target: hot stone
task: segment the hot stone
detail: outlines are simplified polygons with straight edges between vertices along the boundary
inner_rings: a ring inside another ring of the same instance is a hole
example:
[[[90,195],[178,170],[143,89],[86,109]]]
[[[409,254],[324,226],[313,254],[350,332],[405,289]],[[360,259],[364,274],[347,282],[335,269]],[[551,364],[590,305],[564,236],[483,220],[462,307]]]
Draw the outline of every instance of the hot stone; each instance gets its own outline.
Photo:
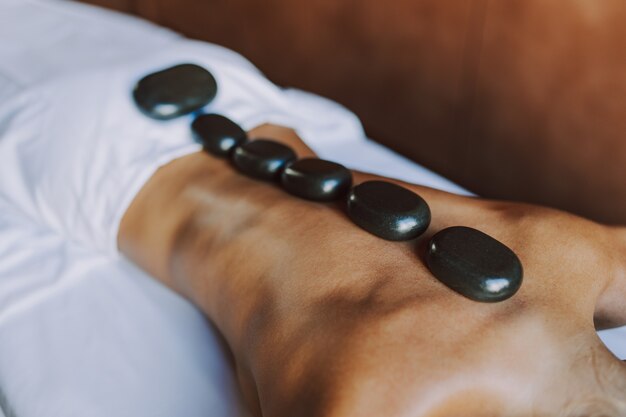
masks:
[[[292,194],[302,198],[317,201],[330,201],[339,199],[345,196],[348,192],[352,183],[352,173],[342,165],[333,162],[315,158],[304,158],[291,163],[286,167],[281,176],[281,181],[283,188]]]
[[[231,120],[221,115],[215,114],[201,114],[194,119],[191,126],[192,132],[195,140],[201,143],[206,151],[216,156],[228,156],[233,148],[247,141],[247,134],[240,126]]]
[[[430,209],[426,202],[417,194],[407,189],[393,183],[382,181],[368,181],[352,188],[348,197],[348,214],[354,223],[369,232],[384,239],[395,241],[411,240],[418,237],[427,229],[431,219]]]
[[[148,75],[139,80],[133,91],[133,97],[140,110],[148,116],[160,120],[172,119],[200,109],[213,100],[217,92],[217,84],[215,79],[209,71],[195,64],[180,64]]]
[[[521,286],[523,277],[523,270],[521,262],[513,251],[499,241],[480,231],[472,228],[461,226],[457,226],[444,229],[434,235],[430,241],[426,258],[428,267],[436,278],[451,289],[464,296],[475,301],[486,302],[498,302],[507,299],[515,294]]]
[[[232,154],[232,160],[236,168],[241,172],[251,177],[263,180],[275,181],[279,180],[281,172],[288,163],[296,159],[296,154],[291,148],[281,143],[275,141],[263,139],[257,139],[236,147]]]

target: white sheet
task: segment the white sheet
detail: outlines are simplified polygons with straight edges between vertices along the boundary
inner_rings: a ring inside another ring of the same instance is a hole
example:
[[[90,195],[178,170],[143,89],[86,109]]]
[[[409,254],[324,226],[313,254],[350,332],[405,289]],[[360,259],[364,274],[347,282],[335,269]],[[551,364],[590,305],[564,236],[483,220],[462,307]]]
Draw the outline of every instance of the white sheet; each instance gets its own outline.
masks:
[[[198,149],[189,139],[187,118],[169,123],[152,122],[134,110],[128,99],[129,88],[136,76],[183,59],[202,63],[216,73],[223,90],[213,106],[248,127],[268,120],[293,126],[320,155],[350,166],[460,193],[463,189],[364,138],[359,124],[349,112],[325,100],[293,90],[282,91],[269,84],[245,60],[221,48],[181,39],[178,35],[139,20],[70,2],[35,0],[0,0],[0,409],[7,417],[136,416],[245,416],[220,338],[194,308],[113,253],[114,231],[120,215],[134,193],[156,167],[177,155]],[[617,354],[626,357],[623,332],[615,331],[606,337]],[[153,141],[149,153],[142,146],[132,147],[133,140]],[[129,153],[113,158],[109,150],[118,147]],[[120,171],[117,176],[105,172],[113,163]],[[81,158],[91,150],[89,171]],[[121,187],[107,186],[105,181],[113,177]]]

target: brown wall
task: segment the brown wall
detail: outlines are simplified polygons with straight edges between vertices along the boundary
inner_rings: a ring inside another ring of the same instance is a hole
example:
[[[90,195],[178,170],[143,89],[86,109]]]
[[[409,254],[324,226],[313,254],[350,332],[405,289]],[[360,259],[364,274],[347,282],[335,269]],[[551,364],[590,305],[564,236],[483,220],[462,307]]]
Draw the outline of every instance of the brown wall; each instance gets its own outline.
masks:
[[[626,50],[626,3],[622,0],[507,0],[396,0],[389,2],[370,0],[96,0],[132,13],[137,13],[191,36],[227,46],[244,54],[277,83],[307,89],[338,100],[359,114],[372,137],[486,196],[523,200],[556,206],[608,222],[626,222]]]

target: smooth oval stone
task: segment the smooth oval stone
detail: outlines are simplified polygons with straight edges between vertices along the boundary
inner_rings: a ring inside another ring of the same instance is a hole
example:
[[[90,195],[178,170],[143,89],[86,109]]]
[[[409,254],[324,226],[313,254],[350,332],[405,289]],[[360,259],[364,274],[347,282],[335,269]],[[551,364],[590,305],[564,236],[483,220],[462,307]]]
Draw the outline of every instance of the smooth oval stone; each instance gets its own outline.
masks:
[[[219,114],[203,114],[196,117],[192,123],[191,128],[195,140],[201,143],[206,151],[216,156],[228,156],[234,147],[242,144],[247,141],[247,134],[240,126],[231,120]]]
[[[523,269],[520,261],[513,251],[499,241],[480,231],[469,227],[456,226],[444,229],[434,235],[430,241],[426,258],[427,264],[434,276],[444,284],[461,295],[473,300],[483,302],[495,302],[502,301],[514,295],[521,286],[523,277]]]
[[[286,167],[281,176],[281,181],[283,188],[292,194],[302,198],[317,201],[331,201],[344,197],[348,192],[352,183],[352,175],[350,171],[342,165],[333,162],[315,158],[304,158],[291,163]]]
[[[381,181],[368,181],[354,187],[350,192],[348,198],[348,214],[352,221],[367,231],[384,239],[395,241],[411,240],[421,235],[427,228],[430,223],[431,217],[429,206],[420,196],[409,190],[393,183]]]
[[[237,147],[232,154],[232,160],[237,169],[241,172],[251,177],[264,180],[278,180],[283,169],[290,162],[296,159],[296,154],[291,148],[281,143],[275,141],[263,139],[257,139],[243,144]]]
[[[216,81],[210,72],[196,64],[181,64],[147,75],[138,81],[133,91],[133,97],[140,110],[150,117],[161,120],[168,120],[200,109],[213,100],[217,92],[217,85]]]

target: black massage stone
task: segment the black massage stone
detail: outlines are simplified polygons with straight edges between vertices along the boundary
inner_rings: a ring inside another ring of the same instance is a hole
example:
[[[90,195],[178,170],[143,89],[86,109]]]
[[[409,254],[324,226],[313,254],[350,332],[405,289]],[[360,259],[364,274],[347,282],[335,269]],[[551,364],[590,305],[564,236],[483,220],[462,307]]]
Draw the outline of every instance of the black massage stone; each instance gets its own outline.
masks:
[[[251,177],[263,180],[275,181],[279,180],[281,172],[288,163],[296,159],[296,154],[291,148],[281,143],[275,141],[263,139],[257,139],[243,144],[235,148],[232,154],[232,160],[236,168],[241,172]]]
[[[231,120],[223,116],[216,114],[203,114],[196,117],[192,123],[191,127],[195,140],[201,143],[206,151],[216,156],[224,157],[229,155],[231,150],[247,141],[247,134],[240,126]]]
[[[420,196],[411,191],[393,183],[381,181],[368,181],[354,187],[350,192],[348,198],[348,215],[357,225],[369,232],[384,239],[395,241],[411,240],[421,235],[427,228],[430,223],[431,215],[428,205]]]
[[[342,165],[333,162],[315,158],[304,158],[291,163],[286,167],[281,176],[281,181],[283,188],[293,195],[303,198],[316,201],[330,201],[339,199],[345,196],[350,189],[352,182],[352,177],[351,172]]]
[[[139,80],[133,91],[134,100],[143,113],[153,118],[161,120],[168,120],[200,109],[213,100],[217,92],[217,82],[209,71],[195,64],[181,64],[148,75]]]
[[[429,268],[435,277],[448,287],[460,294],[470,299],[481,302],[498,302],[507,299],[515,294],[521,286],[523,277],[523,269],[520,261],[513,251],[499,241],[480,231],[468,227],[456,226],[442,230],[433,236],[429,244],[426,260]]]

